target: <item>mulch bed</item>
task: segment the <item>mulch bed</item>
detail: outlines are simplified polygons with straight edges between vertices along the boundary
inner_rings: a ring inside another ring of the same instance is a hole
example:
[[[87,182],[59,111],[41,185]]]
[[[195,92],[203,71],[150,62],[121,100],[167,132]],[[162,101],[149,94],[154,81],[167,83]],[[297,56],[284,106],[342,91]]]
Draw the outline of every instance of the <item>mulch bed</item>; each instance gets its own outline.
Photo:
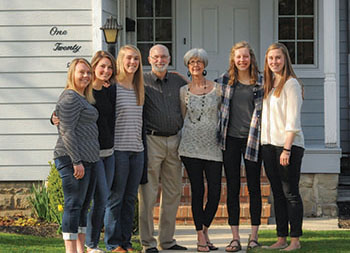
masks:
[[[26,235],[30,235],[44,237],[51,237],[49,238],[61,237],[61,235],[57,233],[58,228],[59,228],[58,224],[50,223],[43,221],[20,215],[8,217],[0,217],[0,232],[9,233],[13,233]]]

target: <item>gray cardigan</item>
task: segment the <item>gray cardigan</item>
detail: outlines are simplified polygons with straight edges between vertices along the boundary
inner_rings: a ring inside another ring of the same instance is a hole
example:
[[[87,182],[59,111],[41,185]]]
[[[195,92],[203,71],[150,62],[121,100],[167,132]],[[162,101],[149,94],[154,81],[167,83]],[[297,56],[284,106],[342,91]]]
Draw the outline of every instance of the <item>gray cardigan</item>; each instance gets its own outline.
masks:
[[[75,165],[81,163],[82,161],[87,162],[95,162],[99,160],[99,151],[98,130],[96,122],[98,118],[98,112],[84,97],[80,95],[74,90],[66,89],[61,94],[57,103],[55,111],[60,120],[60,123],[58,127],[58,138],[54,152],[54,159],[64,156],[69,156]]]

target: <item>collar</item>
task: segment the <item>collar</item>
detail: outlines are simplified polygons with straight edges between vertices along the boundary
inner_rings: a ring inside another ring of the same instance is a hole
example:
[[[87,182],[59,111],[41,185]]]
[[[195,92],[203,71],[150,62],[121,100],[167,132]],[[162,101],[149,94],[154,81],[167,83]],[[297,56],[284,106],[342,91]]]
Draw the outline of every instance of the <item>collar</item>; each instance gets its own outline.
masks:
[[[169,72],[167,70],[166,74],[163,79],[159,79],[157,75],[154,75],[156,74],[152,71],[151,70],[151,74],[153,81],[159,81],[157,80],[164,81],[162,80],[167,81],[168,81],[169,76]]]

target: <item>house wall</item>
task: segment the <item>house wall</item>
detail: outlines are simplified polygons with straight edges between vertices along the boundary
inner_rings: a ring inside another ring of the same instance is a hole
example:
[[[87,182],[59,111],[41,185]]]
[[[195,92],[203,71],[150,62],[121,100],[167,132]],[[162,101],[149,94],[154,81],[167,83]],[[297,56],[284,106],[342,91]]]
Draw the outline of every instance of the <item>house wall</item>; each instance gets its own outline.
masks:
[[[349,113],[350,115],[349,106],[349,52],[349,36],[350,30],[348,21],[349,17],[349,11],[348,6],[349,4],[347,0],[339,0],[339,33],[340,41],[339,39],[340,61],[340,122],[340,130],[341,146],[343,153],[350,153],[350,130]]]
[[[42,180],[46,178],[49,170],[48,161],[52,159],[53,150],[57,137],[57,129],[49,124],[49,119],[59,95],[65,86],[68,64],[73,58],[82,57],[90,60],[94,52],[106,47],[103,42],[102,32],[99,28],[108,16],[117,14],[117,0],[111,0],[77,0],[73,1],[65,0],[60,1],[52,0],[41,1],[31,0],[24,1],[18,0],[9,1],[5,0],[0,0],[0,53],[0,175],[0,181]]]

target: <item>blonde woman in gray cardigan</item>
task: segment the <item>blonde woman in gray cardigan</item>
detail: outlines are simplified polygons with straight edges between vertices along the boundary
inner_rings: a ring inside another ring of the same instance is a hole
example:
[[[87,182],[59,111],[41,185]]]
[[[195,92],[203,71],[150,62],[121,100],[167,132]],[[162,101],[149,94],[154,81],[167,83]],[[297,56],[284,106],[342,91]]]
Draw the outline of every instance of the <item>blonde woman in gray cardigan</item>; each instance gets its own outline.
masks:
[[[197,234],[197,251],[202,252],[206,252],[219,249],[210,242],[208,234],[208,229],[214,217],[217,210],[220,198],[221,186],[222,162],[222,152],[216,138],[216,128],[218,120],[218,110],[220,106],[221,98],[221,88],[219,84],[205,79],[206,69],[208,62],[207,54],[204,49],[199,49],[195,48],[190,50],[185,54],[184,59],[185,66],[187,66],[192,80],[188,85],[183,86],[180,90],[181,107],[184,120],[184,124],[179,149],[179,154],[188,174],[191,183],[192,211]],[[203,209],[204,186],[203,172],[205,175],[208,186],[208,199]]]
[[[99,159],[99,151],[98,130],[96,122],[98,117],[98,111],[91,104],[95,102],[92,92],[92,70],[89,62],[82,58],[76,58],[71,63],[68,72],[67,84],[65,89],[60,96],[56,106],[55,113],[60,118],[60,124],[57,126],[58,130],[58,139],[54,151],[54,158],[56,167],[61,177],[64,196],[64,211],[62,221],[62,232],[65,243],[66,251],[70,253],[84,252],[84,248],[88,209],[92,194],[95,182],[95,178],[93,175],[96,163]]]

